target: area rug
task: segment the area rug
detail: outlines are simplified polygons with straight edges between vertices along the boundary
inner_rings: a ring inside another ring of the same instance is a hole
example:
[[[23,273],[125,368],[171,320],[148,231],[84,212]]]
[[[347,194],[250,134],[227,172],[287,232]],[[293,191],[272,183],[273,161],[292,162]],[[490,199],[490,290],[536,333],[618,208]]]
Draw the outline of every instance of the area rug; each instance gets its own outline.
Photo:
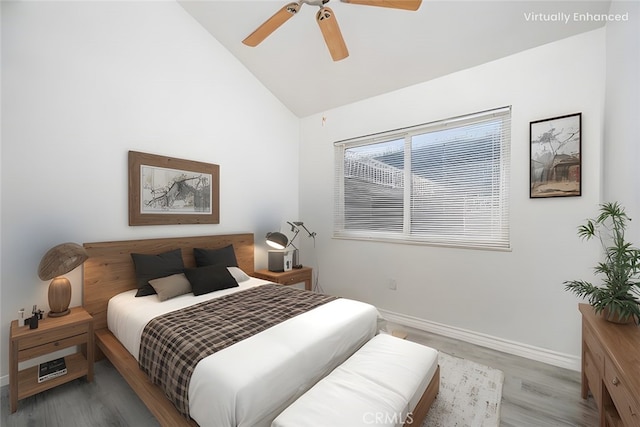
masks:
[[[504,375],[502,371],[467,360],[456,357],[440,352],[438,358],[440,366],[440,387],[439,392],[421,427],[498,427],[500,420],[500,408]]]

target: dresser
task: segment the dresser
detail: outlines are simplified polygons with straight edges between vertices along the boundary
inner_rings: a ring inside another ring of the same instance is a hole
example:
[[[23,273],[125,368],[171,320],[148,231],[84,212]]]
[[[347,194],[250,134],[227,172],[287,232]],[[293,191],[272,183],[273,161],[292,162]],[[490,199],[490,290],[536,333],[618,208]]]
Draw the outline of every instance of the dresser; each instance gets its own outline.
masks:
[[[622,325],[609,322],[596,315],[593,308],[587,304],[580,304],[579,309],[582,315],[582,397],[586,399],[590,391],[593,396],[599,410],[601,427],[635,427],[640,426],[640,327],[633,323]]]

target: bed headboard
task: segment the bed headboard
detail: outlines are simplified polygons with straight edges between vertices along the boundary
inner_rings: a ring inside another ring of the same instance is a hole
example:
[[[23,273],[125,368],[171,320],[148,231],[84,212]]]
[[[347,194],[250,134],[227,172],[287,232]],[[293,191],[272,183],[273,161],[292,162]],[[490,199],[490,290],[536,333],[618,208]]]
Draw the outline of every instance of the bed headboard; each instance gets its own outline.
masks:
[[[239,267],[250,276],[254,273],[254,237],[252,233],[238,234],[186,237],[87,243],[83,245],[90,257],[84,264],[83,297],[83,306],[94,318],[94,330],[102,329],[107,327],[107,305],[110,298],[117,294],[137,287],[133,262],[130,253],[157,254],[180,248],[186,268],[196,267],[193,252],[193,248],[218,249],[232,244],[234,248]]]

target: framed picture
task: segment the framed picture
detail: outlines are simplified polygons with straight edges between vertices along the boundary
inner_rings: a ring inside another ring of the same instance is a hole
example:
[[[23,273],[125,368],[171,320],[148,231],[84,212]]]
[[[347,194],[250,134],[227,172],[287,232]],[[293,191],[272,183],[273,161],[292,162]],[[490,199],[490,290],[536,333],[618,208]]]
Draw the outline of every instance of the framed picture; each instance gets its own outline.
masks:
[[[581,196],[581,112],[568,115],[530,122],[530,198]]]
[[[131,151],[128,154],[129,176],[129,225],[203,224],[219,224],[219,165]]]

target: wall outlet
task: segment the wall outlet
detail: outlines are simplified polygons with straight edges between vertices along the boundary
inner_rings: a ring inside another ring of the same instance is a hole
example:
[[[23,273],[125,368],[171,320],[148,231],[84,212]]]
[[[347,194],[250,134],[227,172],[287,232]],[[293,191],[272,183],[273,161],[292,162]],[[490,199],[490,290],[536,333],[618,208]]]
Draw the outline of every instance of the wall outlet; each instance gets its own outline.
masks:
[[[391,290],[396,290],[397,288],[397,283],[395,279],[391,279],[388,284],[388,288]]]

